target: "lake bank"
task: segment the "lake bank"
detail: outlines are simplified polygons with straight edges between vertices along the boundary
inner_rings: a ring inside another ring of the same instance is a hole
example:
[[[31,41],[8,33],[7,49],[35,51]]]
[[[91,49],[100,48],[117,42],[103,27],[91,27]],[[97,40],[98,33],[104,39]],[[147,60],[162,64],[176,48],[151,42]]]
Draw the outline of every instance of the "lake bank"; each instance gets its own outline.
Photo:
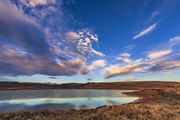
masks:
[[[32,112],[28,111],[15,112],[11,113],[0,113],[0,120],[22,120],[26,119],[37,120],[70,120],[68,119],[75,120],[138,120],[145,120],[143,119],[151,120],[155,120],[159,119],[164,120],[179,120],[180,118],[180,96],[179,91],[175,90],[143,90],[139,91],[131,92],[125,94],[134,96],[138,96],[142,98],[137,101],[134,101],[134,102],[122,105],[104,106],[99,107],[95,109],[91,109],[69,110],[63,110],[51,111],[45,110]]]

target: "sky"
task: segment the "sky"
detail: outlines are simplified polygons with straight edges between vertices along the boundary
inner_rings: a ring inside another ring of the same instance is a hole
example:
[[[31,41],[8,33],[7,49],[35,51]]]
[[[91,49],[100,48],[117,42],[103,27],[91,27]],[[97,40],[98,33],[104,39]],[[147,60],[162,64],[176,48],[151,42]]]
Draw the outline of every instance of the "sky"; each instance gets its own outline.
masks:
[[[180,81],[180,1],[178,0],[93,0],[0,0],[0,81],[38,82],[65,83],[105,82],[124,81]]]

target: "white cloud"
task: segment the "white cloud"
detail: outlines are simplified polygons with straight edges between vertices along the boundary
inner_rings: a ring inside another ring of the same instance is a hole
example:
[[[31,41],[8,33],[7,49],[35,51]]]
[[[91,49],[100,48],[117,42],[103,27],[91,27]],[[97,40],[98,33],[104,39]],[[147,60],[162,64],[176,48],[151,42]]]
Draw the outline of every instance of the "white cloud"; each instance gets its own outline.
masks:
[[[5,31],[1,31],[2,35],[9,40],[8,43],[13,45],[8,48],[1,46],[8,44],[2,40],[2,45],[0,43],[0,48],[5,49],[0,51],[2,59],[0,59],[0,64],[4,66],[5,65],[7,69],[5,71],[1,70],[0,74],[15,75],[25,75],[42,74],[55,76],[64,75],[85,74],[89,72],[90,68],[96,69],[96,67],[101,67],[106,64],[101,60],[93,62],[92,65],[87,64],[87,58],[89,58],[84,55],[103,56],[104,54],[100,52],[95,50],[92,46],[92,42],[98,42],[98,36],[88,30],[83,30],[79,32],[69,32],[65,39],[64,34],[65,36],[64,30],[69,31],[65,24],[66,23],[63,18],[67,17],[60,13],[62,9],[59,2],[52,4],[54,0],[20,0],[16,3],[12,2],[9,0],[0,0],[0,24],[2,24]],[[39,5],[46,5],[40,9],[37,7],[35,7]],[[14,47],[18,47],[20,49],[15,49]],[[67,38],[72,40],[67,41]],[[30,57],[32,59],[25,59]],[[29,12],[26,12],[27,8]],[[17,67],[11,67],[15,65]],[[37,54],[36,49],[38,52]]]
[[[139,78],[133,77],[129,77],[125,78],[121,78],[117,80],[119,81],[132,81],[141,80]]]
[[[46,5],[47,4],[47,0],[31,0],[30,2],[29,0],[29,5],[32,7],[36,7],[38,5]]]
[[[104,56],[104,54],[94,49],[92,45],[93,42],[97,43],[99,41],[97,35],[93,33],[88,30],[82,30],[78,32],[70,32],[66,33],[66,39],[72,43],[74,43],[70,45],[73,46],[75,46],[76,50],[82,54],[84,56]]]
[[[22,3],[27,6],[31,7],[31,8],[35,7],[39,5],[46,5],[50,3],[54,3],[57,1],[55,0],[20,0],[21,2]]]
[[[180,68],[180,63],[179,56],[180,54],[178,53],[176,54],[175,54],[168,58],[159,59],[159,60],[155,62],[155,64],[150,67],[149,70],[149,71],[156,72],[160,72],[158,71],[165,72],[170,72],[174,70],[176,70]]]
[[[104,54],[96,50],[92,45],[93,42],[98,42],[98,38],[96,34],[92,33],[88,28],[86,29],[79,30],[75,31],[68,30],[66,26],[67,22],[63,20],[65,17],[68,21],[69,15],[71,16],[71,13],[66,12],[66,14],[63,14],[64,9],[62,9],[63,0],[21,0],[20,8],[24,11],[24,7],[29,9],[32,14],[28,14],[37,24],[41,25],[42,29],[44,29],[45,34],[51,50],[57,57],[62,58],[62,56],[66,59],[74,59],[78,57],[82,59],[86,60],[90,57],[95,56],[104,56]],[[46,6],[44,7],[40,10],[35,6],[40,6],[38,5],[42,5]],[[73,23],[75,22],[73,21],[69,21]],[[64,31],[68,31],[68,32],[65,33]]]
[[[105,67],[106,65],[106,60],[102,59],[98,60],[97,60],[92,63],[89,67],[91,70],[96,69],[98,67]]]
[[[128,58],[118,57],[115,59],[120,60],[126,63],[130,63],[132,61]]]
[[[171,49],[164,49],[166,50],[161,50],[152,52],[147,55],[147,57],[150,59],[145,58],[143,59],[139,59],[128,61],[128,59],[131,55],[127,53],[120,54],[116,59],[123,60],[127,63],[126,64],[116,63],[118,64],[110,65],[104,68],[104,71],[106,75],[106,78],[108,78],[119,75],[125,75],[135,73],[139,73],[144,74],[156,72],[169,72],[174,70],[178,70],[180,67],[180,62],[179,57],[180,53],[179,52],[173,53]],[[174,39],[171,39],[170,42],[177,42],[179,39],[179,37],[174,37]],[[172,54],[170,54],[171,52]],[[127,57],[127,61],[126,59]],[[168,55],[169,54],[171,55]]]
[[[160,13],[160,11],[153,11],[152,15],[150,16],[154,18],[155,17],[159,15]]]
[[[148,21],[152,20],[160,14],[160,11],[154,10],[151,15]]]
[[[90,72],[92,72],[100,68],[102,68],[106,66],[106,60],[102,59],[96,60],[91,63],[92,64],[87,64],[85,60],[84,62],[84,60],[80,58],[78,58],[71,60],[67,61],[63,61],[59,59],[56,59],[56,63],[60,66],[64,68],[69,69],[75,71],[73,70],[77,70],[76,72],[80,74],[86,74]]]
[[[107,78],[112,77],[118,75],[123,75],[133,73],[137,71],[138,70],[139,72],[139,68],[147,64],[148,63],[146,63],[142,61],[136,61],[136,62],[128,64],[129,65],[123,65],[115,64],[117,65],[112,65],[106,68],[106,72]]]
[[[20,9],[15,5],[10,2],[11,1],[5,0],[7,1],[0,1],[0,20],[9,21],[13,22],[12,21],[12,19],[17,20],[21,20],[21,21],[30,23],[37,26],[36,22],[31,19],[30,18],[30,17],[24,14],[22,9]]]
[[[153,59],[159,58],[166,55],[171,53],[173,51],[169,49],[168,50],[164,50],[153,52],[148,54],[148,58]]]
[[[131,61],[130,56],[132,56],[128,53],[125,53],[121,54],[115,58],[118,60],[120,60],[126,63],[130,63]]]
[[[155,23],[153,24],[139,33],[133,37],[134,40],[143,36],[151,32],[156,28],[157,24],[158,23]]]
[[[97,51],[93,49],[91,50],[94,55],[97,56],[106,56],[101,52]]]
[[[69,32],[67,33],[66,34],[66,39],[70,40],[76,40],[80,38],[80,35],[78,33],[74,32]],[[72,41],[72,42],[73,42],[74,41]]]
[[[128,50],[127,51],[131,50],[136,46],[134,45],[127,45],[129,46],[125,46],[124,49]]]
[[[132,56],[128,53],[122,53],[124,54],[120,54],[120,56],[124,57],[128,57]]]
[[[175,45],[180,44],[180,35],[179,35],[177,36],[176,36],[172,38],[169,40],[169,44],[172,46]]]

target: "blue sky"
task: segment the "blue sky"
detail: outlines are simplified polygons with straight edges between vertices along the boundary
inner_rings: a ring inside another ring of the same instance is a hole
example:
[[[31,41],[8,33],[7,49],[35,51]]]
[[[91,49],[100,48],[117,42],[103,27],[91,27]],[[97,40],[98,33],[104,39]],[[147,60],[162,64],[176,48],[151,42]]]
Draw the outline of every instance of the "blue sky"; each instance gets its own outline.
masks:
[[[180,14],[178,14],[180,10],[180,0],[125,0],[113,0],[109,1],[105,0],[7,0],[5,1],[0,1],[0,80],[3,81],[41,82],[54,82],[58,83],[79,82],[102,82],[123,81],[154,80],[179,81],[180,77],[180,47]]]

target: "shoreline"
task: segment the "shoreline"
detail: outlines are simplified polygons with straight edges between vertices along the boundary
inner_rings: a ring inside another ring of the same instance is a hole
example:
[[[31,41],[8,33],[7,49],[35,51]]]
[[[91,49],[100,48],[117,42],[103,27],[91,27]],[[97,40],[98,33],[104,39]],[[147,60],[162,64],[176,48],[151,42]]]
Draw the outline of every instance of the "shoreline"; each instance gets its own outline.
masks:
[[[156,119],[171,120],[179,120],[180,118],[180,96],[179,91],[171,90],[162,90],[153,89],[149,90],[144,90],[122,93],[124,94],[132,96],[140,97],[141,98],[130,103],[119,105],[106,106],[106,105],[91,109],[83,109],[75,110],[77,109],[65,110],[59,110],[51,111],[47,110],[33,111],[22,111],[14,112],[0,113],[0,120],[24,120],[28,119],[35,120],[84,120],[122,120],[138,120],[136,119],[143,120],[145,119],[150,120]]]

